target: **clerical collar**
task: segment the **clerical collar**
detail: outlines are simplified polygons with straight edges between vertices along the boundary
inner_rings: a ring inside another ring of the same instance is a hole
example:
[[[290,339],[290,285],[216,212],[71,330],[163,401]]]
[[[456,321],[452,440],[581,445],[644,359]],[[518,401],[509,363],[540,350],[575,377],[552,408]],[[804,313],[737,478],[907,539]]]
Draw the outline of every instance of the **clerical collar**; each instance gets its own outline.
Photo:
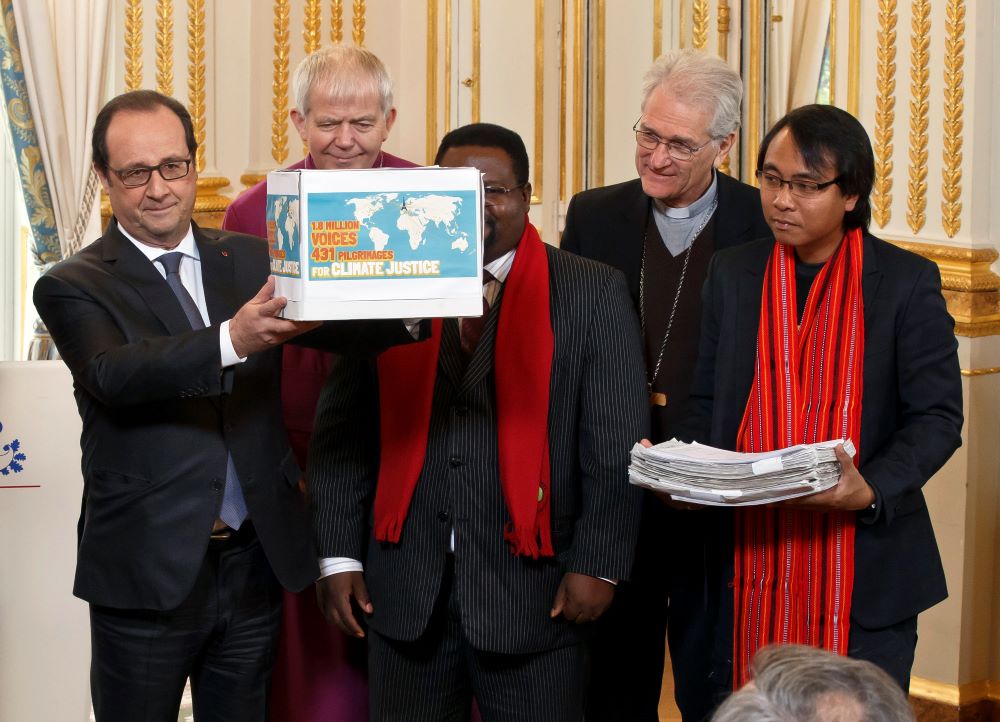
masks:
[[[717,205],[717,177],[713,171],[712,182],[704,194],[691,204],[683,208],[666,207],[661,201],[654,199],[651,205],[653,219],[667,250],[675,257],[688,250],[710,219]]]
[[[711,184],[703,195],[692,203],[687,206],[678,208],[668,206],[658,199],[653,199],[653,206],[655,211],[671,219],[684,219],[696,217],[706,211],[717,195],[717,178],[714,170]]]

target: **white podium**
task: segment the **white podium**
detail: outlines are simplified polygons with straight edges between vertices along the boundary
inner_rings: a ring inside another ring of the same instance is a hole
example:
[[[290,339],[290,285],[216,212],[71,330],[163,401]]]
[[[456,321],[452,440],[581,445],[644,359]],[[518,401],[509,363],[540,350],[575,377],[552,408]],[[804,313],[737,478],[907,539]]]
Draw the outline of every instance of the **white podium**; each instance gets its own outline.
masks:
[[[85,722],[90,719],[89,671],[90,652],[88,607],[71,594],[76,555],[76,526],[81,504],[82,484],[79,443],[81,424],[73,396],[70,372],[61,361],[0,362],[0,576],[0,720],[24,722]],[[20,462],[13,458],[16,453],[24,455]],[[12,460],[23,469],[14,471]]]

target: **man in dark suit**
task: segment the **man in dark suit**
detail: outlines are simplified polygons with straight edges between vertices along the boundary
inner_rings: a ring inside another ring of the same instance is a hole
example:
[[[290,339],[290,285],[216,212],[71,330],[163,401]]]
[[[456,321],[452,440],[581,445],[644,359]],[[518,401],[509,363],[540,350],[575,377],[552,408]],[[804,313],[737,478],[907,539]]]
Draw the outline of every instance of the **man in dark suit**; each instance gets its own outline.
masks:
[[[473,124],[450,132],[441,143],[436,162],[445,166],[475,166],[485,175],[484,321],[448,319],[435,326],[432,340],[413,345],[413,353],[382,353],[377,364],[345,362],[333,372],[319,402],[309,475],[320,549],[337,571],[319,582],[328,616],[350,634],[363,635],[357,609],[367,616],[372,718],[377,720],[466,719],[473,693],[484,720],[536,720],[578,722],[583,714],[585,654],[579,625],[600,617],[631,568],[641,497],[627,482],[628,450],[647,429],[642,357],[636,320],[622,275],[612,268],[545,246],[527,219],[531,192],[526,151],[518,134],[491,124]]]
[[[701,349],[692,392],[690,430],[696,438],[722,448],[753,452],[833,438],[850,438],[860,453],[853,461],[839,448],[842,473],[835,488],[800,499],[736,513],[736,571],[719,569],[733,580],[736,617],[724,641],[738,640],[733,683],[743,684],[755,647],[772,642],[808,643],[876,663],[907,690],[916,640],[917,614],[944,599],[948,593],[922,487],[961,444],[962,391],[953,322],[942,298],[939,272],[933,263],[867,233],[875,162],[867,135],[857,119],[836,107],[815,105],[796,109],[779,121],[763,140],[757,165],[764,213],[777,241],[761,241],[720,252],[714,257],[706,285]]]
[[[701,289],[713,252],[768,235],[756,189],[717,171],[736,141],[743,82],[723,61],[697,52],[676,50],[661,56],[646,74],[641,115],[635,126],[638,179],[577,194],[569,204],[561,248],[616,266],[626,274],[633,302],[640,313],[650,395],[651,439],[657,443],[674,437],[685,406],[697,353],[701,311]],[[656,722],[663,674],[665,635],[669,637],[676,700],[686,722],[704,719],[727,687],[728,650],[713,648],[717,624],[728,625],[727,610],[719,606],[724,591],[707,571],[717,569],[716,558],[730,552],[726,540],[731,521],[724,510],[693,511],[669,508],[648,494],[644,507],[636,562],[630,583],[622,585],[610,611],[597,625],[591,645],[592,671],[587,712],[588,722],[615,721]]]
[[[300,472],[280,423],[278,344],[319,325],[278,318],[286,299],[273,297],[266,243],[247,236],[200,229],[190,221],[196,190],[196,142],[190,115],[177,101],[152,91],[136,91],[113,98],[98,114],[93,133],[93,163],[111,203],[114,217],[103,237],[47,272],[35,285],[34,301],[73,377],[81,417],[84,489],[74,593],[90,603],[92,638],[92,695],[98,721],[175,720],[186,678],[190,676],[198,720],[265,720],[272,649],[280,617],[280,585],[297,591],[311,583],[318,573],[306,499],[299,487]],[[364,342],[371,326],[350,324],[320,331],[345,348]]]

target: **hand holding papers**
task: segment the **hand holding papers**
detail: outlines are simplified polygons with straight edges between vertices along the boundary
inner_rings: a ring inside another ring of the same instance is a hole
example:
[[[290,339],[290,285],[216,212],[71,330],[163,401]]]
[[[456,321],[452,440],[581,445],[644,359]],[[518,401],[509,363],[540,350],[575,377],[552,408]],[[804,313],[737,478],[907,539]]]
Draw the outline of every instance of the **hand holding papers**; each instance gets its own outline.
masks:
[[[721,506],[743,506],[777,502],[823,491],[836,485],[841,472],[835,449],[842,443],[848,456],[853,457],[856,452],[851,441],[833,440],[812,444],[805,444],[771,452],[757,453],[732,452],[698,444],[691,444],[672,440],[648,448],[636,443],[632,450],[629,478],[633,484],[668,494],[675,500],[698,504]]]

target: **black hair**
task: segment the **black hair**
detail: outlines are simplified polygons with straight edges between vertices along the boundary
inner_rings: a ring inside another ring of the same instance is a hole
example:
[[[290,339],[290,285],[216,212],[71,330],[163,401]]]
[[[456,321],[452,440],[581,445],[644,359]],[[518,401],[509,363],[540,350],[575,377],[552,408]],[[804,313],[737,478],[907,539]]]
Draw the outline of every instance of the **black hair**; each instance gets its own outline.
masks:
[[[870,194],[872,190],[875,175],[873,151],[869,137],[861,123],[850,113],[831,105],[812,104],[799,107],[789,112],[771,128],[761,143],[757,159],[757,170],[762,171],[768,147],[780,130],[788,129],[806,165],[810,170],[819,171],[832,164],[838,177],[837,185],[846,196],[857,195],[858,199],[853,210],[846,212],[843,221],[845,230],[856,228],[867,229],[871,218]]]
[[[151,112],[160,107],[164,107],[173,112],[180,120],[184,129],[187,148],[193,159],[198,146],[191,117],[185,106],[175,99],[152,90],[144,89],[131,91],[117,96],[104,105],[97,115],[92,134],[92,160],[97,169],[106,174],[108,169],[107,131],[113,118],[117,113],[126,111],[139,112]]]
[[[448,150],[455,147],[478,146],[498,148],[504,151],[511,159],[516,182],[521,185],[528,183],[529,167],[528,156],[523,140],[516,132],[498,125],[487,123],[473,123],[455,129],[446,134],[442,139],[435,158],[435,164],[439,164]]]

